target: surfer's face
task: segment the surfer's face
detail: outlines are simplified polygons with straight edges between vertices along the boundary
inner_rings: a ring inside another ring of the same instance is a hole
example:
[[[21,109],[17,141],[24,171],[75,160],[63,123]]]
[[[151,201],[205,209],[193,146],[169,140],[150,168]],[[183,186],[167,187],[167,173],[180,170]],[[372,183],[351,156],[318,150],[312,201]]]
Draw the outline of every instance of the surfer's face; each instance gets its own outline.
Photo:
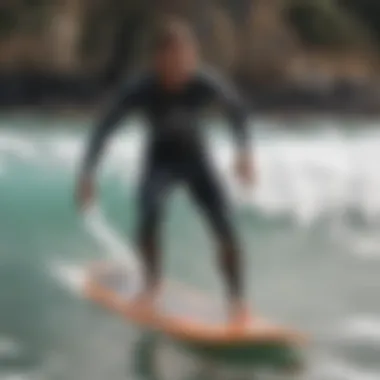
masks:
[[[185,38],[178,37],[174,39],[159,51],[157,52],[156,59],[156,67],[158,74],[165,85],[169,87],[176,87],[187,82],[187,81],[192,75],[197,65],[197,53],[195,45],[192,41]]]

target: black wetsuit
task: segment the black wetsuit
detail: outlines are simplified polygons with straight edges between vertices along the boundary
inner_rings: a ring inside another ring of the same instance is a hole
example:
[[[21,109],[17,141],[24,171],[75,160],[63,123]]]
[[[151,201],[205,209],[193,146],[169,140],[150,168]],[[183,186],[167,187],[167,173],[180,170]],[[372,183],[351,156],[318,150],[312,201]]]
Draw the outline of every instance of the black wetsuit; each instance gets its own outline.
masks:
[[[221,247],[221,267],[226,276],[231,296],[240,297],[242,289],[240,270],[239,250],[222,187],[219,183],[211,167],[199,123],[200,111],[213,100],[220,100],[223,104],[239,148],[246,149],[248,141],[246,124],[247,112],[236,92],[215,73],[200,69],[180,91],[168,92],[161,87],[153,72],[148,72],[133,78],[122,87],[116,101],[97,127],[90,143],[84,163],[83,174],[87,176],[91,175],[105,141],[118,124],[122,116],[133,108],[141,107],[148,120],[149,142],[146,164],[139,195],[139,204],[138,245],[144,257],[147,271],[147,278],[151,285],[155,284],[159,275],[159,251],[158,234],[165,197],[175,183],[184,182],[195,200],[207,217]]]

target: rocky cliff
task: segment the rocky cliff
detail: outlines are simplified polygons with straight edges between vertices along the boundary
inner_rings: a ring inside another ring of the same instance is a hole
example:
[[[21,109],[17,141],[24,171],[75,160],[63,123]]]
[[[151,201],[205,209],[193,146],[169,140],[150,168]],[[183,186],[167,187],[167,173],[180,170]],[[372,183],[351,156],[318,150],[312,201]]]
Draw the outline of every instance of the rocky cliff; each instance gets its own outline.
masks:
[[[377,77],[378,69],[376,23],[367,25],[368,9],[366,14],[355,1],[342,0],[182,0],[45,0],[3,0],[0,5],[0,103],[12,103],[12,97],[33,99],[38,103],[41,95],[54,90],[60,97],[73,92],[77,97],[86,99],[113,84],[130,69],[142,65],[146,59],[147,53],[146,45],[154,22],[162,13],[172,13],[180,15],[190,21],[200,40],[203,54],[206,59],[237,78],[249,88],[261,90],[292,86],[327,88],[342,78],[360,82]]]

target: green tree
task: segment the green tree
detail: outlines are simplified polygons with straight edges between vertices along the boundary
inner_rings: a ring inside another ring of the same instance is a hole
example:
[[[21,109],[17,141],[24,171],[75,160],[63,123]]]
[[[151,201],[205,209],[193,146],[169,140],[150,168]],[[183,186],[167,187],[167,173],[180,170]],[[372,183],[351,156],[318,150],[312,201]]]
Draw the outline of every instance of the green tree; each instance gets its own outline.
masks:
[[[341,9],[343,9],[366,25],[377,44],[380,44],[380,2],[375,0],[338,0],[338,3]]]
[[[305,45],[313,47],[322,47],[342,48],[358,46],[362,46],[369,43],[370,39],[370,35],[367,29],[364,25],[356,16],[340,6],[336,0],[287,0],[284,10],[285,16],[288,21],[297,32],[301,40]]]

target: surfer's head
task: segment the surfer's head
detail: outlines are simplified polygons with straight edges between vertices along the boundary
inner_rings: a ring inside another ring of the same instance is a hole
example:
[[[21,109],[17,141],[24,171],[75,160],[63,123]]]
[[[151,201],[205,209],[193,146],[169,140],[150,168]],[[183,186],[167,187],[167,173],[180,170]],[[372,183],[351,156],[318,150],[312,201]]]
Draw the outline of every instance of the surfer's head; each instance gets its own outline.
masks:
[[[163,83],[169,87],[176,87],[186,82],[196,69],[198,61],[197,48],[195,37],[189,25],[185,22],[177,18],[170,18],[162,20],[155,33],[154,46],[154,60],[156,71]]]

